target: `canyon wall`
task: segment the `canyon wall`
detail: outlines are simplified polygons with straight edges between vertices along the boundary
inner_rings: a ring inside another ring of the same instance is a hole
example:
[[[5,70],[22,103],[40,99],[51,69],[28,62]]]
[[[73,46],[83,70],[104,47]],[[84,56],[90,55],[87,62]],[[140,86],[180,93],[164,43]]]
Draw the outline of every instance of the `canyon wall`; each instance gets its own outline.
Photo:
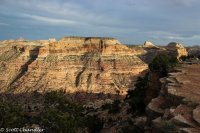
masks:
[[[1,92],[7,91],[16,93],[23,92],[38,91],[40,92],[56,90],[63,90],[67,92],[79,92],[77,91],[96,93],[108,93],[124,95],[129,88],[133,88],[135,81],[140,74],[147,69],[147,65],[132,52],[134,51],[123,45],[117,40],[113,38],[85,37],[65,37],[58,41],[54,39],[46,40],[29,41],[21,40],[16,41],[14,40],[0,42],[1,43],[0,60],[0,84]]]

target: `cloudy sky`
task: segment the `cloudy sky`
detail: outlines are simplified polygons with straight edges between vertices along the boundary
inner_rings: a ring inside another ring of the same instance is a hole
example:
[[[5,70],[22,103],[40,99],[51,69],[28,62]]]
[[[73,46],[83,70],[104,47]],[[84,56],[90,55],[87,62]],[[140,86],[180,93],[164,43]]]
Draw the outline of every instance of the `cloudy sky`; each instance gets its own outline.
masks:
[[[123,43],[130,44],[142,44],[146,39],[156,44],[166,44],[172,41],[177,41],[187,45],[200,45],[200,0],[0,0],[0,40],[7,39],[15,39],[21,37],[28,39],[46,39],[54,37],[58,39],[64,36],[103,36],[114,37],[118,39]]]

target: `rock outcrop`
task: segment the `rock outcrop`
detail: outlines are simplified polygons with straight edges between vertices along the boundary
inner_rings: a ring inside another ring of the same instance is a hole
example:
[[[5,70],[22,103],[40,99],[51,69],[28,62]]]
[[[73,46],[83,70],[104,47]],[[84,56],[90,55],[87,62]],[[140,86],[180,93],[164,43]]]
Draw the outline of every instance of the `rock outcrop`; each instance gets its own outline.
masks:
[[[186,51],[186,47],[185,49],[182,44],[174,42],[172,42],[168,44],[166,48],[171,56],[173,56],[177,58],[178,59],[182,56],[187,56],[188,54],[187,49]]]
[[[146,47],[156,47],[153,43],[149,41],[145,41],[143,46]]]
[[[33,41],[27,41],[23,40],[17,41],[10,41],[0,42],[3,43],[0,53],[1,59],[0,66],[1,64],[0,83],[1,91],[6,91],[18,93],[19,92],[24,92],[37,91],[41,92],[55,90],[64,90],[67,92],[75,92],[79,91],[95,93],[108,93],[125,95],[128,88],[134,87],[134,83],[137,78],[143,71],[147,69],[147,65],[135,55],[133,51],[124,45],[123,45],[117,40],[113,38],[84,37],[83,37],[65,37],[58,41],[54,40],[56,39]]]
[[[198,46],[192,46],[194,47],[189,47],[188,50],[188,56],[190,57],[194,57],[195,59],[195,57],[200,59],[200,47]]]
[[[161,79],[162,86],[160,91],[159,96],[151,100],[147,107],[146,113],[148,114],[148,120],[150,123],[152,130],[152,132],[162,132],[168,130],[168,132],[192,132],[190,133],[196,132],[194,133],[200,132],[200,107],[199,109],[200,100],[199,95],[200,97],[199,90],[199,74],[200,66],[199,64],[195,64],[189,65],[184,64],[180,68],[176,68],[175,72],[169,73],[169,76]]]

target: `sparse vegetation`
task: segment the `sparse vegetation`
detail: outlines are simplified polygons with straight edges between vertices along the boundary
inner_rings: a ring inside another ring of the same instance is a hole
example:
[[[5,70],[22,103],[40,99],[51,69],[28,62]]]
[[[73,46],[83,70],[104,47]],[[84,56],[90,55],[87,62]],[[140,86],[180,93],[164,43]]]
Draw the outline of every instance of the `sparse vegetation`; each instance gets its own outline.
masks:
[[[190,58],[189,57],[189,56],[182,56],[179,58],[181,61],[185,61]]]
[[[148,75],[147,73],[144,77],[139,77],[136,84],[135,85],[135,89],[133,90],[128,91],[128,93],[126,97],[126,99],[129,103],[133,112],[140,114],[140,113],[144,113],[145,109],[145,105],[144,101],[145,95],[145,91],[147,87]]]
[[[124,133],[141,133],[141,130],[137,127],[133,125],[131,127],[130,125],[128,126],[122,127],[121,132]]]
[[[97,116],[84,115],[83,112],[84,112],[84,108],[80,105],[75,103],[69,102],[66,98],[66,94],[62,91],[53,91],[45,94],[44,95],[44,99],[42,112],[41,112],[37,115],[31,115],[29,111],[28,113],[25,109],[25,104],[19,104],[20,102],[17,103],[8,101],[8,99],[4,100],[4,98],[1,98],[0,103],[0,127],[7,128],[19,128],[23,127],[30,126],[33,124],[38,124],[41,128],[45,129],[45,132],[52,133],[56,132],[63,133],[73,133],[77,132],[82,129],[89,131],[91,133],[95,133],[99,132],[102,128],[104,123]]]
[[[19,57],[21,53],[20,52],[13,48],[12,48],[8,51],[7,51],[0,55],[0,61],[4,61],[7,62],[7,61],[11,61]]]
[[[23,125],[27,122],[26,121],[23,109],[21,105],[12,103],[7,101],[4,101],[4,99],[1,99],[0,104],[0,127],[3,128],[11,128],[20,127],[25,126]]]
[[[160,77],[168,76],[167,75],[167,73],[175,67],[178,61],[177,59],[164,54],[162,54],[157,56],[153,59],[153,60],[149,65],[149,67],[150,71],[158,73]]]
[[[102,106],[102,110],[103,108],[104,110],[108,109],[108,113],[113,114],[119,113],[121,108],[120,107],[120,102],[121,104],[120,100],[116,100],[111,104],[106,104]]]
[[[163,120],[161,124],[162,124],[161,131],[164,133],[170,133],[175,132],[175,127],[173,122],[169,120]]]
[[[128,101],[130,106],[131,106],[132,111],[130,112],[133,112],[137,114],[141,114],[145,112],[145,108],[146,106],[144,101],[146,96],[145,97],[146,90],[148,87],[148,81],[149,73],[148,73],[143,77],[139,77],[135,85],[135,89],[133,90],[129,90],[127,96],[126,95],[126,100]],[[175,59],[166,55],[157,55],[149,65],[150,72],[152,72],[157,73],[159,77],[162,77],[167,76],[167,73],[172,70],[175,65],[176,67],[177,61],[178,63],[177,59]]]
[[[187,56],[181,56],[180,59],[181,61],[185,61],[196,58],[200,59],[200,55],[195,55],[197,56],[193,55],[189,55]]]
[[[40,123],[48,132],[63,132],[72,133],[76,132],[78,128],[84,126],[82,123],[82,122],[84,118],[82,114],[83,110],[83,108],[77,104],[71,103],[66,100],[65,93],[61,91],[58,92],[50,92],[45,95],[45,106],[44,111],[41,113],[40,120],[41,118]]]
[[[53,63],[57,62],[58,58],[58,56],[54,55],[49,55],[45,57],[45,61],[48,62],[53,62]]]

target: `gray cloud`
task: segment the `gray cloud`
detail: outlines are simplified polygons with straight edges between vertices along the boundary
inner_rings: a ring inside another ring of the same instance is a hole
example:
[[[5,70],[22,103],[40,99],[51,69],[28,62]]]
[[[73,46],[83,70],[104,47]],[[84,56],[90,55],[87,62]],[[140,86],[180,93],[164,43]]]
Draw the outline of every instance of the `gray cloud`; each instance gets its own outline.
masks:
[[[121,42],[128,43],[142,43],[146,40],[151,40],[156,43],[161,44],[165,44],[171,41],[180,41],[187,44],[199,44],[200,26],[200,19],[199,15],[200,9],[199,10],[200,1],[196,0],[150,0],[152,1],[146,0],[97,0],[93,1],[89,0],[36,0],[29,1],[15,0],[1,0],[0,5],[0,39],[16,38],[20,36],[26,37],[32,39],[39,39],[37,38],[45,39],[52,36],[59,37],[66,35],[97,36],[108,36],[117,37]],[[42,33],[36,30],[43,28]]]
[[[10,24],[0,22],[0,26],[9,26]]]
[[[27,19],[30,19],[35,21],[39,23],[43,23],[49,25],[62,25],[60,26],[67,25],[75,25],[79,23],[79,22],[71,20],[63,19],[49,17],[34,15],[26,14],[22,14],[21,16]]]

